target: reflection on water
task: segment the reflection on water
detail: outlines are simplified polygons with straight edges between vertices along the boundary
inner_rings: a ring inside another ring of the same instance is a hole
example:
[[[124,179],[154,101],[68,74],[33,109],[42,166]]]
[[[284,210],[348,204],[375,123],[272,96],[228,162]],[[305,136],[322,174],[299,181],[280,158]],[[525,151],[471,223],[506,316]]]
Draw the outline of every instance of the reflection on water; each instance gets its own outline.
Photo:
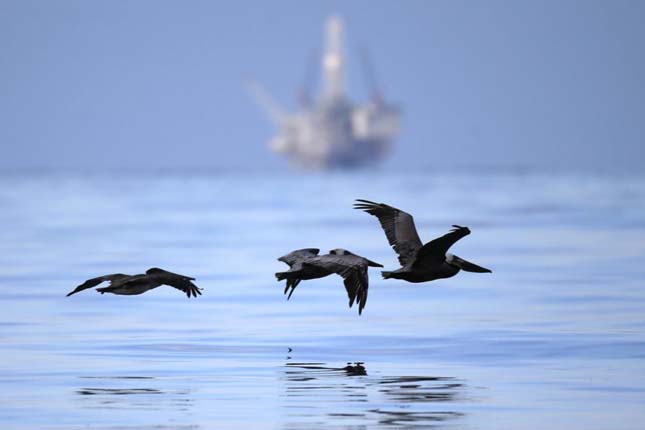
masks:
[[[450,401],[454,400],[458,389],[462,388],[464,384],[454,381],[454,378],[444,377],[432,377],[404,376],[381,381],[378,383],[388,386],[380,390],[385,394],[391,398],[394,402],[415,402],[438,401]]]
[[[440,423],[457,418],[463,415],[455,412],[411,412],[395,411],[373,410],[372,412],[382,415],[378,422],[382,425],[394,428],[423,428],[438,427]]]
[[[92,379],[96,386],[84,386],[76,390],[77,394],[81,396],[81,407],[89,409],[112,409],[121,410],[128,409],[149,410],[153,411],[171,408],[180,411],[187,411],[193,402],[189,390],[170,390],[150,385],[161,383],[159,378],[144,376],[115,376],[111,377],[99,376],[85,376],[78,378],[87,382]]]
[[[126,388],[122,389],[118,388],[83,388],[77,392],[82,395],[95,395],[100,394],[117,395],[140,394],[163,394],[163,392],[159,390],[147,388]]]
[[[466,413],[456,410],[451,410],[450,406],[444,407],[446,403],[464,401],[467,388],[463,382],[451,377],[425,376],[386,376],[368,375],[366,367],[362,362],[349,363],[343,367],[335,367],[322,363],[300,363],[288,362],[283,369],[287,402],[285,406],[289,420],[285,425],[286,429],[307,428],[317,428],[317,423],[326,422],[333,427],[346,428],[423,428],[427,426],[437,426],[445,422],[452,423]],[[360,417],[360,427],[355,427],[353,421]]]
[[[363,362],[353,362],[355,363],[348,362],[346,366],[337,368],[331,367],[327,367],[322,363],[296,363],[290,362],[285,365],[290,368],[305,369],[310,372],[314,372],[319,375],[325,373],[338,374],[338,372],[343,373],[347,376],[360,376],[367,375],[366,369]],[[289,370],[284,372],[291,377],[293,375],[298,375],[302,374],[302,370]],[[315,379],[315,376],[305,376],[302,380]]]

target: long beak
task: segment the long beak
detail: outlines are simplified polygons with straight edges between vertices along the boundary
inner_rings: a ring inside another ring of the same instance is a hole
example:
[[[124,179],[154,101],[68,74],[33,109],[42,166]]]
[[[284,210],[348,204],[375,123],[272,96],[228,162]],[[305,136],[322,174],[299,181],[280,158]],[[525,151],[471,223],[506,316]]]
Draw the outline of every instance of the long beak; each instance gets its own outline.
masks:
[[[368,266],[373,267],[384,267],[384,266],[378,263],[374,262],[370,260],[367,260],[368,264]]]
[[[463,270],[468,272],[483,273],[492,273],[492,270],[477,265],[461,258],[456,256],[452,256],[456,261],[458,266]]]

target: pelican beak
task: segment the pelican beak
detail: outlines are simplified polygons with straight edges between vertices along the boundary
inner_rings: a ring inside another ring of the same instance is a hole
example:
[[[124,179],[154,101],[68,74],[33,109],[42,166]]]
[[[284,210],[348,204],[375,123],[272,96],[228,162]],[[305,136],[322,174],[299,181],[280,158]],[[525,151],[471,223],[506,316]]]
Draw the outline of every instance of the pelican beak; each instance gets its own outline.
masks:
[[[373,267],[384,267],[384,266],[378,263],[374,262],[370,260],[367,260],[368,264],[368,266]]]

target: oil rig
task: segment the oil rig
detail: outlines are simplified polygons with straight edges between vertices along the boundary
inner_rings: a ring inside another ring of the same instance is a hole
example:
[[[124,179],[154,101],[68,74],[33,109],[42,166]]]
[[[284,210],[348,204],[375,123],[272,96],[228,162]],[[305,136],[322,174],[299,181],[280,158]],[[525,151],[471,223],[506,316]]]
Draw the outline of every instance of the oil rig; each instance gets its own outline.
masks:
[[[396,106],[386,103],[376,84],[374,74],[366,55],[362,56],[363,64],[370,91],[370,100],[362,104],[351,103],[346,92],[346,58],[344,50],[344,35],[343,22],[339,16],[331,16],[326,23],[325,45],[322,57],[322,72],[323,82],[321,94],[314,100],[303,90],[299,98],[301,109],[292,113],[288,113],[278,106],[257,83],[251,83],[249,88],[253,97],[267,112],[278,128],[278,134],[270,140],[269,146],[274,152],[285,155],[295,164],[301,167],[319,169],[351,168],[375,163],[385,158],[399,130],[400,112]]]

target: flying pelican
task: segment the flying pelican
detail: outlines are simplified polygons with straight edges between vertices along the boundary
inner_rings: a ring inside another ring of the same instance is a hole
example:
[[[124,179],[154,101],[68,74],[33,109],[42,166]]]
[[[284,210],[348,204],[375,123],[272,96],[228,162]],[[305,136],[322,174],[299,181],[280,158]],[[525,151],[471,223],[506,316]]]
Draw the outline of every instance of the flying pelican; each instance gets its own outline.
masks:
[[[277,259],[291,266],[289,271],[275,273],[278,281],[286,279],[287,283],[284,292],[290,298],[300,281],[321,278],[334,273],[343,277],[346,290],[348,295],[350,309],[356,301],[359,307],[359,316],[366,304],[368,289],[368,278],[367,267],[384,267],[381,265],[343,249],[334,249],[325,255],[319,256],[319,249],[313,248],[306,248],[294,251]]]
[[[372,202],[367,200],[357,199],[353,209],[362,210],[378,218],[381,225],[391,246],[398,255],[399,261],[402,267],[394,271],[382,271],[383,279],[395,278],[415,283],[425,282],[454,276],[461,270],[480,273],[491,273],[491,270],[479,266],[447,252],[452,245],[460,239],[469,234],[470,230],[466,227],[454,225],[450,232],[423,245],[417,233],[413,218],[410,214],[385,204]]]
[[[90,279],[86,281],[71,292],[67,294],[67,297],[79,292],[96,286],[104,282],[109,282],[109,286],[96,289],[102,294],[107,293],[111,293],[119,295],[137,295],[158,287],[162,285],[168,285],[180,290],[187,294],[188,297],[201,295],[201,289],[191,282],[196,279],[157,268],[152,268],[147,270],[145,274],[130,275],[122,274],[110,274]]]

